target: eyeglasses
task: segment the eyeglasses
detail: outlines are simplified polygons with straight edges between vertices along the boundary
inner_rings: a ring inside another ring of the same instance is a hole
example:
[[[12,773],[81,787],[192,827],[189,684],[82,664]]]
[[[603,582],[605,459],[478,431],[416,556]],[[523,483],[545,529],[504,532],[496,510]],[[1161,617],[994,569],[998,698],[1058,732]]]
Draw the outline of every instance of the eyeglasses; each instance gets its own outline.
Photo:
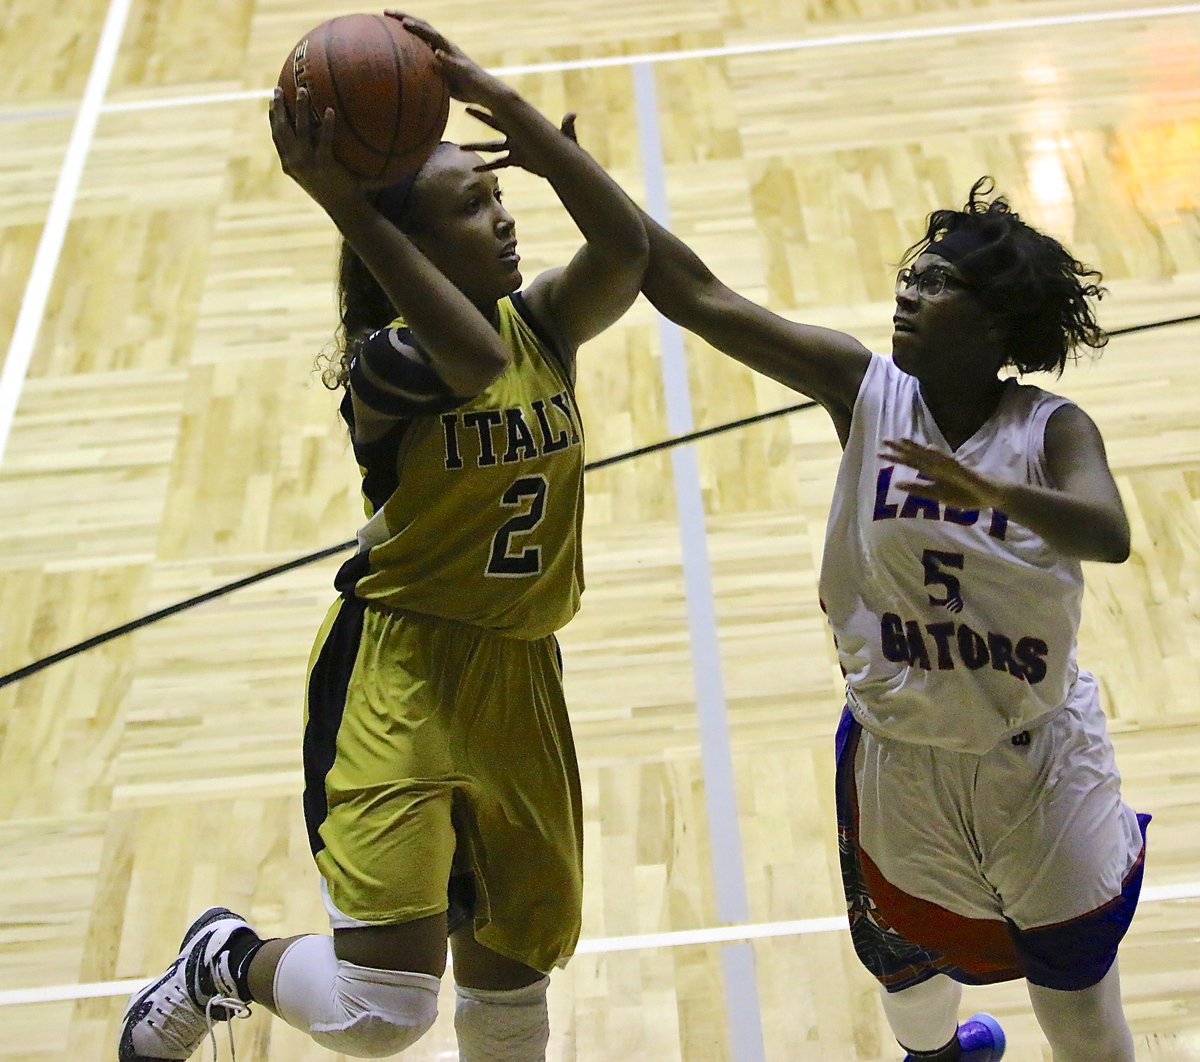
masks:
[[[925,298],[934,297],[942,293],[947,286],[960,289],[969,289],[968,285],[945,271],[936,267],[924,269],[919,273],[910,268],[902,268],[896,275],[895,294],[900,296],[915,286],[918,296]]]

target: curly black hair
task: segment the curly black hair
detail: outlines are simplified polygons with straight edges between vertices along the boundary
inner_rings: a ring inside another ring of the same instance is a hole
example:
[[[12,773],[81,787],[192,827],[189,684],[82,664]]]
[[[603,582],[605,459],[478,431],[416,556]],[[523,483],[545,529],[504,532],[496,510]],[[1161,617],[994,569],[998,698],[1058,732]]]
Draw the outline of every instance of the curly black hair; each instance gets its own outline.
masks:
[[[344,238],[340,248],[337,283],[340,319],[333,347],[317,355],[317,369],[326,388],[333,390],[344,388],[348,383],[350,363],[367,337],[390,324],[397,317],[397,311],[379,283]]]
[[[1077,359],[1079,346],[1100,350],[1109,338],[1096,320],[1093,303],[1104,295],[1100,272],[1077,261],[1058,241],[1026,224],[1002,195],[988,199],[995,187],[992,177],[985,176],[976,181],[962,210],[940,209],[929,214],[925,235],[907,250],[902,263],[911,262],[933,242],[955,232],[969,232],[981,246],[955,263],[972,284],[972,290],[990,313],[1000,320],[1007,333],[1003,367],[1010,366],[1020,373],[1043,371],[1061,374],[1068,358]]]

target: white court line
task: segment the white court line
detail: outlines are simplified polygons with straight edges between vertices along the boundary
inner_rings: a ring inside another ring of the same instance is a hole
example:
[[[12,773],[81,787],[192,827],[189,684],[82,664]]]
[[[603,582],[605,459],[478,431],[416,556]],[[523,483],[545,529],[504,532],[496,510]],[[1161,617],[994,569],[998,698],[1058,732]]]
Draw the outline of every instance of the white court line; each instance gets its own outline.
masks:
[[[102,102],[111,76],[132,0],[111,0],[101,35],[28,280],[0,379],[0,457],[2,461],[13,419],[41,324],[64,241],[66,231],[97,123]]]
[[[785,936],[797,936],[846,931],[846,915],[832,917],[715,927],[690,930],[580,940],[575,955],[601,955],[621,952],[750,941]],[[126,995],[148,982],[149,977],[136,979],[0,991],[0,1007],[45,1002],[58,1002]],[[1143,887],[1139,904],[1200,898],[1200,881],[1176,885]]]
[[[127,14],[130,0],[112,0],[105,26],[47,222],[0,381],[0,463],[3,456],[65,232],[66,225],[96,122],[97,112],[116,113],[270,98],[271,89],[253,90],[101,104]],[[786,40],[504,67],[493,70],[498,76],[565,71],[828,48],[842,48],[873,44],[1090,24],[1171,17],[1200,13],[1200,2],[1058,16],[1047,16]],[[0,113],[3,121],[29,117],[16,112]],[[99,93],[94,88],[103,78]]]
[[[519,74],[619,66],[623,65],[746,55],[903,41],[935,39],[951,36],[969,35],[1173,16],[1200,12],[1200,4],[1194,3],[1058,16],[1047,16],[863,33],[837,34],[825,37],[797,38],[785,41],[719,46],[708,48],[652,53],[636,56],[615,56],[547,64],[532,64],[498,69],[494,72],[500,76]]]
[[[865,33],[856,33],[712,47],[519,65],[491,68],[498,77],[717,58],[744,56],[777,52],[852,47],[872,44],[948,37],[1177,16],[1200,13],[1200,3],[1193,3],[1057,16],[1034,17]],[[128,112],[215,103],[270,99],[272,88],[107,103],[102,108],[105,113]],[[17,112],[0,115],[3,120],[27,117]]]
[[[672,449],[671,462],[681,549],[707,822],[717,918],[726,923],[744,922],[749,916],[746,881],[714,599],[707,543],[706,517],[694,446]],[[734,1062],[763,1062],[765,1051],[753,950],[748,944],[738,943],[721,949],[722,976],[731,1051]],[[666,179],[654,67],[643,63],[633,67],[637,122],[646,190],[647,213],[665,227],[669,227]],[[680,328],[658,314],[662,374],[668,429],[672,435],[685,435],[694,428],[685,348]]]

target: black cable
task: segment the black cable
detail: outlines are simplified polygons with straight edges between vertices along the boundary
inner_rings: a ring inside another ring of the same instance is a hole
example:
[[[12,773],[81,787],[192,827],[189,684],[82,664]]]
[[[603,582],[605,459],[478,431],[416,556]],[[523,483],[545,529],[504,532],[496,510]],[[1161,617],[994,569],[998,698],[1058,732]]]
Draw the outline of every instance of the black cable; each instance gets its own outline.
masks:
[[[182,611],[275,576],[323,559],[354,547],[358,540],[353,539],[294,559],[168,606],[91,637],[0,677],[0,688],[29,676],[49,666]],[[814,406],[816,402],[805,402],[674,437],[643,447],[585,464],[585,473],[637,457],[684,444],[719,433],[785,415]]]
[[[681,445],[724,432],[814,407],[818,404],[814,400],[801,403],[740,419],[716,426],[669,438],[653,444],[588,463],[585,467],[585,472],[592,471],[630,459]]]
[[[177,613],[245,587],[347,550],[357,544],[353,539],[298,558],[176,603],[96,635],[4,675],[0,675],[0,688],[27,677],[49,666]],[[653,444],[587,463],[585,473],[628,460],[689,443],[718,434],[815,407],[816,401],[807,401],[670,438]],[[1108,336],[1117,336],[1200,320],[1200,314],[1110,330]]]
[[[1117,336],[1155,329],[1172,325],[1200,321],[1200,314],[1181,317],[1139,325],[1129,326],[1117,329],[1108,330],[1107,335],[1112,336]]]
[[[0,688],[33,674],[53,664],[179,612],[282,573],[348,549],[356,544],[356,540],[350,540],[251,575],[163,608],[96,635],[0,677]]]

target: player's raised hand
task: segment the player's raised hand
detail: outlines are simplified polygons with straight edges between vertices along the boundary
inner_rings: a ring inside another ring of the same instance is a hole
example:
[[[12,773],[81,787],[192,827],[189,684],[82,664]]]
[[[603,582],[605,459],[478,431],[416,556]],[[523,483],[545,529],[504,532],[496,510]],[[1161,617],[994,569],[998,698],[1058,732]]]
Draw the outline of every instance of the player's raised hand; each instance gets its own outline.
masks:
[[[503,82],[485,70],[457,46],[424,20],[393,10],[388,10],[384,13],[389,17],[399,19],[407,30],[427,43],[433,50],[450,93],[454,98],[464,102],[489,105],[497,94],[513,92]]]
[[[480,171],[496,170],[513,166],[519,167],[541,176],[548,176],[548,171],[543,156],[534,148],[522,146],[524,140],[512,138],[499,117],[469,106],[467,113],[498,132],[505,133],[504,138],[462,144],[463,149],[487,153],[503,153],[500,157],[476,168]],[[572,142],[577,143],[574,126],[576,117],[573,111],[564,116],[560,128],[560,133]]]
[[[281,89],[276,88],[269,109],[269,118],[272,137],[284,173],[290,177],[321,206],[331,213],[348,204],[364,201],[367,185],[337,160],[332,151],[336,118],[332,108],[327,108],[323,117],[314,116],[306,87],[300,87],[297,92],[295,125],[289,118]]]
[[[914,469],[923,478],[894,481],[893,487],[960,508],[983,508],[996,507],[999,501],[997,484],[963,465],[951,455],[906,439],[886,440],[881,444],[879,458]]]

